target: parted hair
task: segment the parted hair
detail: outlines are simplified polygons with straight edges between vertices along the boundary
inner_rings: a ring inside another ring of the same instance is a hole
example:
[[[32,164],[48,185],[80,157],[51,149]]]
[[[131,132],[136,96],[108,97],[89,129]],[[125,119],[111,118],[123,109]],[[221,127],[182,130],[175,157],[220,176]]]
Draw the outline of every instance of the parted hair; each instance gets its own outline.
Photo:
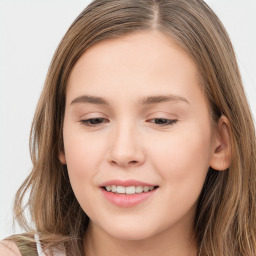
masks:
[[[59,153],[63,151],[63,122],[65,110],[65,100],[67,80],[74,65],[84,52],[90,47],[98,42],[112,38],[118,38],[136,32],[158,30],[177,42],[190,56],[196,64],[201,76],[201,86],[208,100],[213,122],[217,123],[221,115],[225,115],[230,123],[229,131],[231,140],[232,157],[230,167],[226,170],[221,172],[209,168],[205,182],[199,198],[194,223],[194,233],[198,247],[198,256],[256,256],[256,178],[255,163],[256,155],[255,130],[251,114],[244,91],[234,51],[228,35],[220,20],[206,3],[200,0],[95,0],[79,15],[65,34],[56,51],[51,62],[41,96],[36,109],[31,130],[30,143],[30,149],[33,168],[31,172],[17,192],[14,206],[15,218],[28,234],[9,238],[15,241],[23,239],[24,243],[29,243],[33,241],[31,234],[35,232],[39,233],[43,245],[49,248],[65,243],[68,255],[84,255],[82,240],[87,228],[89,219],[80,206],[72,190],[67,171],[67,167],[61,164],[58,157]]]

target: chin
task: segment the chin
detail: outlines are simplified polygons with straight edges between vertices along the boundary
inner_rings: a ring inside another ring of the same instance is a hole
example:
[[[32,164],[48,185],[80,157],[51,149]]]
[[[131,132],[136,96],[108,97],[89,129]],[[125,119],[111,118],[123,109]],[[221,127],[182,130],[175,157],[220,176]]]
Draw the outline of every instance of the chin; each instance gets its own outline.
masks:
[[[144,240],[151,237],[155,235],[155,233],[147,227],[145,227],[142,225],[131,225],[127,224],[129,225],[122,225],[118,226],[112,225],[111,230],[107,229],[105,229],[105,232],[109,234],[111,236],[117,238],[115,239],[128,240],[135,241]]]
[[[123,232],[122,234],[113,234],[114,237],[118,239],[124,240],[137,241],[144,240],[150,237],[150,235],[145,235],[145,233],[144,232],[136,233],[138,232],[133,232],[127,233]]]

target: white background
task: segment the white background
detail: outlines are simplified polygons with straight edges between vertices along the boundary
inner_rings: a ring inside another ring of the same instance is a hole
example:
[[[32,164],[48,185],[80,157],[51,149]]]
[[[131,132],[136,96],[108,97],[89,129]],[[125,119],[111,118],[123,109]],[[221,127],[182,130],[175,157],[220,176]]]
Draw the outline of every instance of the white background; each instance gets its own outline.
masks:
[[[43,85],[47,70],[53,54],[59,42],[72,22],[90,1],[80,0],[73,1],[69,0],[0,0],[0,239],[14,233],[12,226],[12,205],[15,192],[28,174],[31,168],[28,146],[30,128],[35,108]],[[256,0],[207,0],[207,2],[222,20],[232,40],[238,59],[245,87],[254,116],[256,116],[256,103],[255,99],[256,93],[256,80],[255,76],[256,70]],[[16,228],[16,232],[21,231]]]

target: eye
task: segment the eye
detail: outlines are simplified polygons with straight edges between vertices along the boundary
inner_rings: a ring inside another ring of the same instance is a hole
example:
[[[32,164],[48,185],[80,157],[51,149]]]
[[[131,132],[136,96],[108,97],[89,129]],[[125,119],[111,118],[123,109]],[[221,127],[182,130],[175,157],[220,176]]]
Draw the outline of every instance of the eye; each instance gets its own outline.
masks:
[[[107,119],[105,118],[90,118],[92,119],[81,120],[80,122],[84,125],[90,127],[95,127],[100,125],[105,122],[107,122]],[[161,126],[168,126],[173,125],[179,120],[174,119],[156,118],[152,119],[150,119],[149,122]]]
[[[173,125],[179,120],[175,119],[171,119],[159,118],[156,118],[149,120],[150,122],[160,126],[168,126]]]
[[[80,121],[83,125],[91,127],[95,127],[98,126],[103,123],[104,120],[108,120],[105,118],[90,118],[92,119],[82,120]]]

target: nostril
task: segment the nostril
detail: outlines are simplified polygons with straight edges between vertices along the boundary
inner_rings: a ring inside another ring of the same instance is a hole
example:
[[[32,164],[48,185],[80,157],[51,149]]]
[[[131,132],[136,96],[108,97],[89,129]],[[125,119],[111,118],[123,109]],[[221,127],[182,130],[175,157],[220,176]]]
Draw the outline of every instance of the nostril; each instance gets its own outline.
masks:
[[[132,166],[137,166],[139,163],[140,162],[135,160],[129,161],[120,161],[122,160],[118,161],[112,160],[110,162],[111,165],[117,165],[125,167]]]

